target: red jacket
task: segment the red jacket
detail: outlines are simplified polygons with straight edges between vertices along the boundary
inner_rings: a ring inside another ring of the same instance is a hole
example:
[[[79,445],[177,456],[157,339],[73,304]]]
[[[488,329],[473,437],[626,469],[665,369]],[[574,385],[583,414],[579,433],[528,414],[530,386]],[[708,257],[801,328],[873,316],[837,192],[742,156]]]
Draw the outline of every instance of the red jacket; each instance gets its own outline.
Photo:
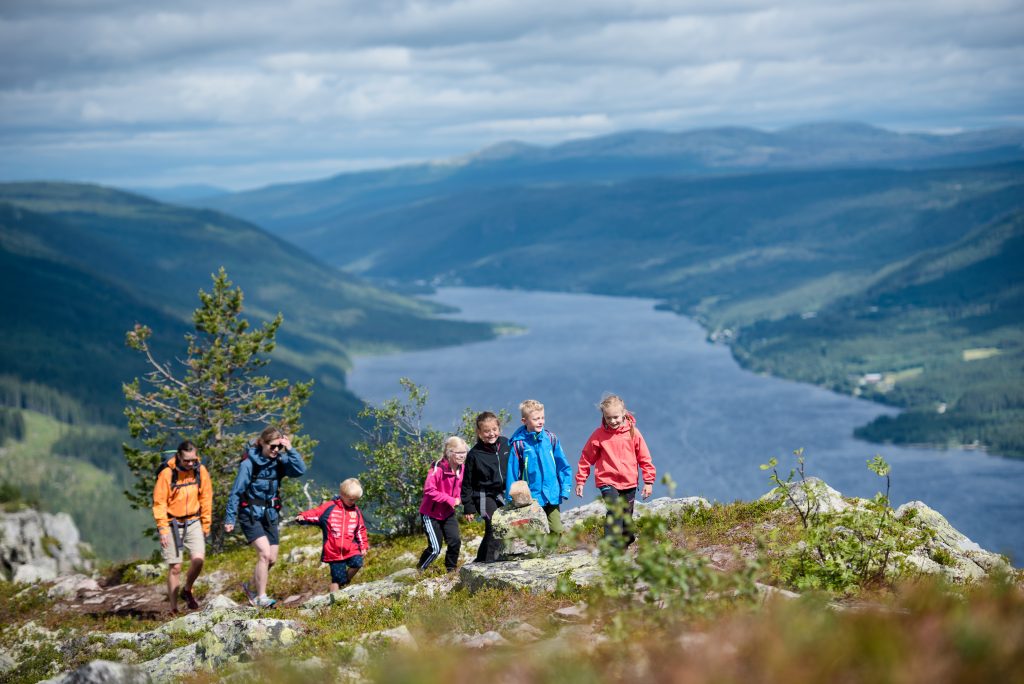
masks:
[[[579,460],[576,481],[579,486],[585,484],[593,467],[598,488],[608,485],[620,490],[635,488],[638,484],[637,477],[638,468],[642,473],[643,483],[654,484],[656,473],[649,450],[643,437],[635,425],[635,418],[627,412],[625,421],[614,431],[603,424],[590,435],[583,449]]]
[[[302,523],[319,525],[323,532],[323,548],[321,561],[325,563],[340,561],[359,555],[365,555],[369,548],[366,526],[362,513],[358,506],[346,507],[339,498],[324,502],[315,508],[299,513]]]

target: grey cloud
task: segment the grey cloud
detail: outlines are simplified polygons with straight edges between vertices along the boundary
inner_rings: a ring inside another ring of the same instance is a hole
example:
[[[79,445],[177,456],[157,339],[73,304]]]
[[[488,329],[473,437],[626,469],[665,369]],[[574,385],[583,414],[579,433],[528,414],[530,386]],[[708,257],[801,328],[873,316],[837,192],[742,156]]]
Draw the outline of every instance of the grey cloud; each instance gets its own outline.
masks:
[[[813,119],[857,118],[880,124],[956,127],[1020,121],[1024,56],[1018,29],[1024,22],[1024,5],[1015,0],[865,0],[848,2],[731,0],[694,2],[599,0],[553,3],[548,0],[364,1],[193,1],[172,3],[39,1],[0,4],[0,148],[5,152],[0,177],[11,178],[23,168],[46,168],[62,151],[65,165],[87,176],[90,156],[106,144],[110,155],[94,167],[93,179],[128,177],[143,159],[157,160],[149,174],[164,180],[221,168],[244,184],[276,167],[288,178],[350,160],[397,160],[459,155],[508,137],[543,143],[637,127],[681,128],[726,124],[776,127]]]

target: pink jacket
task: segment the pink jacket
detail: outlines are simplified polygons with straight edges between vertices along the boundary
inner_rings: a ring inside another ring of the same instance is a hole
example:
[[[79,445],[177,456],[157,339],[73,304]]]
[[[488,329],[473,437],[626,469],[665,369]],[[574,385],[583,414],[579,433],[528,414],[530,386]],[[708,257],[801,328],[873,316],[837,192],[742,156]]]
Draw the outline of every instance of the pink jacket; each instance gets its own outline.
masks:
[[[637,487],[637,470],[641,470],[644,484],[653,484],[656,477],[656,470],[653,464],[649,450],[643,437],[635,425],[635,418],[627,413],[625,422],[614,431],[603,424],[590,435],[583,449],[579,460],[576,482],[579,486],[585,484],[593,467],[598,488],[608,485],[620,490],[630,489]]]
[[[453,514],[456,502],[460,500],[461,490],[465,467],[459,467],[457,472],[453,471],[447,459],[440,459],[431,469],[427,476],[424,486],[424,493],[420,508],[420,513],[437,520],[444,520]]]

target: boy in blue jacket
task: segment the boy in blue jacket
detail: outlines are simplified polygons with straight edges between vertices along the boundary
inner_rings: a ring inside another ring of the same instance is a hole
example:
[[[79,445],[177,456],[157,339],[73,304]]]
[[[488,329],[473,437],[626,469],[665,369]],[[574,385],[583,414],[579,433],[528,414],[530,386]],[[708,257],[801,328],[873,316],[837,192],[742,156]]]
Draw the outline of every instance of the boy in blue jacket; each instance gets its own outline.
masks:
[[[551,533],[560,536],[563,530],[560,518],[560,503],[569,498],[572,484],[572,470],[557,437],[549,430],[545,429],[545,406],[538,401],[530,399],[519,404],[523,425],[515,431],[509,441],[511,449],[506,480],[506,500],[511,500],[510,490],[512,482],[525,479],[530,489],[531,495],[543,508],[547,516]]]

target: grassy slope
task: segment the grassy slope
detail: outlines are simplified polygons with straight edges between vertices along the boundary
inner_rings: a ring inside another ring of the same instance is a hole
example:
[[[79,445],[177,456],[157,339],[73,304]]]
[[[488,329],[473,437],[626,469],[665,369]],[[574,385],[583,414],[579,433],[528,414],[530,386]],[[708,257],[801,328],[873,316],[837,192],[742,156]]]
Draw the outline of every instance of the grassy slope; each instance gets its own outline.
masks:
[[[348,664],[353,652],[344,645],[364,633],[406,625],[420,646],[414,653],[391,647],[372,648],[367,673],[372,681],[459,682],[467,673],[511,682],[620,681],[677,681],[681,672],[689,682],[787,681],[797,684],[826,681],[1014,681],[1024,673],[1024,595],[1013,583],[991,582],[967,588],[912,581],[885,588],[865,588],[853,597],[808,594],[796,602],[773,601],[763,604],[699,597],[688,610],[670,613],[652,606],[603,600],[595,592],[570,588],[554,595],[495,590],[430,597],[404,597],[351,606],[334,606],[312,616],[293,608],[280,608],[267,616],[299,620],[304,626],[303,637],[285,652],[265,655],[244,677],[255,681],[298,682],[333,676],[334,667]],[[110,648],[99,651],[73,647],[75,636],[154,629],[160,621],[84,616],[58,611],[41,586],[22,592],[0,585],[0,648],[17,646],[16,628],[30,620],[46,628],[62,630],[63,657],[49,643],[37,647],[35,656],[8,676],[11,682],[31,682],[54,674],[48,664],[56,658],[58,670],[70,669],[99,656],[124,661],[126,653]],[[738,503],[717,505],[700,515],[672,519],[664,543],[695,548],[709,544],[751,544],[765,523],[795,525],[793,515],[780,518],[771,505]],[[419,551],[425,541],[419,536],[387,540],[374,538],[365,568],[354,581],[374,581],[410,564],[399,557]],[[518,622],[533,624],[548,642],[478,651],[463,649],[443,641],[451,636],[506,629]],[[314,559],[298,563],[280,562],[271,575],[271,592],[281,595],[326,591],[327,570]],[[252,549],[237,548],[208,560],[206,573],[226,574],[231,588],[251,573]],[[591,604],[587,619],[597,630],[589,633],[587,625],[567,628],[552,617],[554,611],[584,599]],[[283,559],[295,547],[320,544],[317,529],[286,529],[281,546]],[[563,547],[592,547],[599,533],[600,519],[595,519]],[[196,640],[199,636],[137,651],[134,656],[141,661]],[[296,670],[295,663],[317,656],[327,668],[323,673]],[[760,580],[778,583],[770,560],[756,572]],[[192,682],[217,681],[230,672],[197,673]],[[480,533],[479,524],[463,527],[464,539]],[[834,610],[827,604],[836,599],[855,610]],[[228,591],[236,599],[242,599],[240,591]],[[199,599],[208,598],[199,584]],[[428,575],[442,574],[436,566]]]

